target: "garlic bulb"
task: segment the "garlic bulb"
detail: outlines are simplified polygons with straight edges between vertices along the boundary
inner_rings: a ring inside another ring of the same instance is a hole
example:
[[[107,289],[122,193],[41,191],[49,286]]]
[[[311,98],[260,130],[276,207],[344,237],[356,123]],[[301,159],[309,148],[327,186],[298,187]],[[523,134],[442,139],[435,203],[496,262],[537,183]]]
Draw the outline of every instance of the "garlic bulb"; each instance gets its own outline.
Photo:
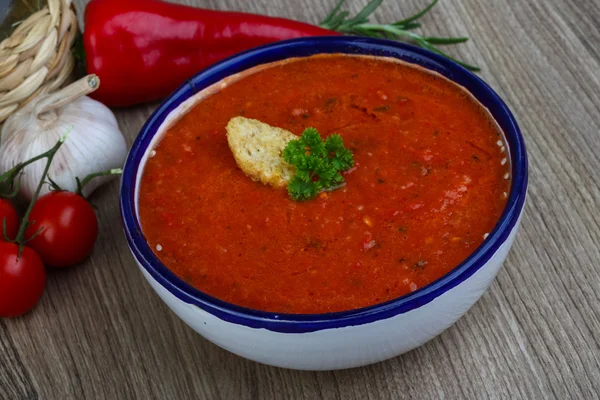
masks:
[[[8,118],[5,122],[0,134],[0,174],[8,170],[18,163],[32,158],[48,150],[63,136],[68,133],[67,140],[57,153],[49,172],[49,176],[62,190],[77,191],[76,177],[83,180],[89,174],[122,167],[127,153],[127,147],[114,115],[107,107],[84,95],[98,88],[99,81],[96,75],[89,75],[54,94],[41,96]],[[42,175],[46,160],[40,160],[26,167],[21,178],[20,194],[27,200],[31,199]],[[87,196],[111,177],[100,177],[94,179],[84,187],[83,194]],[[45,184],[41,194],[46,193],[51,189]]]

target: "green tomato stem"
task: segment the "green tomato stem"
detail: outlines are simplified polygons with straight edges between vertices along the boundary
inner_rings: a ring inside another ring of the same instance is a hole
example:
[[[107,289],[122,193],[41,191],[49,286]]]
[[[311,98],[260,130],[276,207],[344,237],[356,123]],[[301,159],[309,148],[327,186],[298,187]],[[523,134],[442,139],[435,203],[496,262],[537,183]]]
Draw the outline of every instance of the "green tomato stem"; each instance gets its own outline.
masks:
[[[18,257],[20,257],[26,242],[25,233],[30,224],[29,217],[34,206],[39,196],[39,194],[45,182],[50,167],[54,157],[66,139],[68,134],[61,137],[54,147],[39,156],[35,157],[36,160],[43,158],[47,159],[45,167],[42,176],[25,214],[19,228],[19,230],[13,242],[19,245]],[[23,164],[30,164],[30,160]]]
[[[84,187],[93,179],[98,177],[105,176],[116,175],[120,175],[123,171],[119,168],[115,169],[112,169],[104,171],[94,173],[87,175],[82,181],[76,176],[77,186],[77,194],[83,196],[82,192]]]
[[[5,190],[9,190],[13,187],[15,178],[22,172],[24,168],[33,163],[41,159],[46,158],[48,154],[46,152],[30,159],[24,162],[18,164],[11,169],[0,175],[0,187],[4,190],[0,191],[0,196],[9,198],[13,197],[13,194],[6,194]]]

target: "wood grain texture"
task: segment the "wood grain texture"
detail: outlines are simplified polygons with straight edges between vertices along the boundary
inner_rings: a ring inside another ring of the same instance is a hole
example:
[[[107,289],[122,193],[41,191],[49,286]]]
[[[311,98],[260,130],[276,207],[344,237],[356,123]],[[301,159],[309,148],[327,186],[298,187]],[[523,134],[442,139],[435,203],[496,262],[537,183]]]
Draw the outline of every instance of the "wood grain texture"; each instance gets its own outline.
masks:
[[[483,67],[481,75],[512,107],[526,138],[531,165],[529,197],[520,232],[507,262],[489,291],[459,322],[435,339],[408,354],[369,367],[333,372],[297,372],[259,365],[230,354],[201,338],[169,311],[142,278],[126,246],[118,213],[118,186],[115,181],[94,199],[100,209],[100,240],[91,259],[79,268],[50,273],[46,293],[35,311],[21,318],[0,321],[0,399],[355,399],[597,399],[600,392],[600,78],[600,4],[597,0],[513,1],[462,0],[442,2],[423,20],[427,34],[468,35],[475,40],[448,51]],[[244,10],[316,22],[333,6],[334,0],[198,1],[182,1],[209,8]],[[122,129],[130,144],[155,104],[115,111]],[[423,0],[387,1],[376,14],[378,21],[409,15],[424,6]],[[350,7],[356,12],[365,1],[350,0]],[[81,12],[85,0],[77,0]]]

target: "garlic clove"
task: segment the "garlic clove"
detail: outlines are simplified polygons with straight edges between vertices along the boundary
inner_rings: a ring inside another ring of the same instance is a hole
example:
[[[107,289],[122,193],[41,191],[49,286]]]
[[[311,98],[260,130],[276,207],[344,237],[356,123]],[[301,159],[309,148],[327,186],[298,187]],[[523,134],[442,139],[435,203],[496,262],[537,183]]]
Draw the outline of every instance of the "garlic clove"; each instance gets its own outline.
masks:
[[[16,165],[48,150],[66,133],[70,132],[68,138],[57,154],[50,168],[49,176],[64,190],[77,191],[76,177],[82,179],[90,174],[123,166],[127,152],[127,146],[113,113],[101,103],[86,96],[80,97],[58,107],[38,114],[35,107],[48,96],[43,96],[31,102],[6,120],[0,134],[0,174]],[[45,160],[41,160],[26,167],[21,180],[20,194],[27,200],[31,200],[45,166]],[[88,195],[112,177],[108,176],[93,179],[84,189],[84,195]],[[42,190],[42,194],[47,193],[50,189],[47,184]]]

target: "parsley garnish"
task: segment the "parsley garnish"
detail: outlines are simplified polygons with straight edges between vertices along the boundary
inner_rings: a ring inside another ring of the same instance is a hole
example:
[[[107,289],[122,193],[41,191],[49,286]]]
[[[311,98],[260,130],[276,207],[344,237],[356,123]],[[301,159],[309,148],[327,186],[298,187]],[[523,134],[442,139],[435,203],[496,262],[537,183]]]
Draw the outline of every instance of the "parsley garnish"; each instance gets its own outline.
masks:
[[[293,200],[300,201],[312,199],[320,192],[340,185],[345,181],[341,173],[355,165],[352,153],[344,147],[342,137],[337,134],[330,135],[324,142],[315,128],[306,128],[299,139],[290,141],[283,151],[283,159],[288,163],[296,167],[296,174],[290,181],[287,188],[290,196]]]

